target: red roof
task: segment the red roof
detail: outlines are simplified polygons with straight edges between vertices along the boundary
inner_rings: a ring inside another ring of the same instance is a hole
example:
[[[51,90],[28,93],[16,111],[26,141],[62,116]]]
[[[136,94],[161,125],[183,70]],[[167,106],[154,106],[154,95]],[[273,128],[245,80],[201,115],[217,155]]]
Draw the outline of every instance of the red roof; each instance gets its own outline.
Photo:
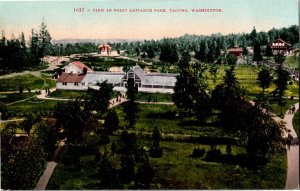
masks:
[[[243,52],[243,49],[241,48],[231,48],[227,49],[227,52]]]
[[[103,44],[99,46],[98,49],[107,48],[108,49],[112,49],[111,46],[110,46],[106,44]]]
[[[85,68],[87,69],[87,72],[93,72],[93,70],[84,64],[78,61],[76,61],[69,64],[72,64],[78,67],[78,69],[79,67],[82,72],[84,67]]]
[[[58,82],[62,82],[73,83],[78,82],[78,83],[82,81],[85,76],[84,74],[78,74],[66,73],[62,73],[59,77],[57,81]]]

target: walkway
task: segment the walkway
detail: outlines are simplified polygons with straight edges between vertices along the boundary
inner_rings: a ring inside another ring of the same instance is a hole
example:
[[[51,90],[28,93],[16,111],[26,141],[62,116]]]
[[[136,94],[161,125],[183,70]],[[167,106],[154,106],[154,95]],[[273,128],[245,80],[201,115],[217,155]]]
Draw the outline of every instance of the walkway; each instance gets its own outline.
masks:
[[[292,131],[290,132],[294,138],[293,140],[293,144],[290,148],[290,150],[287,150],[287,156],[288,164],[287,177],[285,189],[299,189],[299,142],[298,137],[293,127],[292,121],[294,114],[289,114],[288,111],[285,114],[284,119],[283,119],[286,123],[286,127],[289,131],[290,129]],[[295,104],[296,108],[296,112],[299,108],[299,103]],[[284,137],[287,137],[287,132],[285,132]]]
[[[47,166],[43,174],[40,178],[35,188],[35,190],[45,190],[48,183],[55,168],[57,164],[57,160],[60,154],[63,150],[65,142],[63,141],[61,141],[58,146],[54,153],[53,157],[52,157],[51,161],[47,162]]]

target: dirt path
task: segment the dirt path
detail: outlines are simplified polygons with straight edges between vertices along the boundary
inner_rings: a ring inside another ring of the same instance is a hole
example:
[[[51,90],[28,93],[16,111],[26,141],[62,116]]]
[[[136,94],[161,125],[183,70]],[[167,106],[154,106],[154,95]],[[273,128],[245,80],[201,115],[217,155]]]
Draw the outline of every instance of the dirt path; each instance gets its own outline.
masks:
[[[57,164],[57,161],[64,148],[65,142],[63,141],[61,141],[58,146],[54,153],[53,157],[52,157],[51,161],[47,162],[47,166],[43,174],[40,178],[34,190],[45,190],[48,183],[55,168]]]

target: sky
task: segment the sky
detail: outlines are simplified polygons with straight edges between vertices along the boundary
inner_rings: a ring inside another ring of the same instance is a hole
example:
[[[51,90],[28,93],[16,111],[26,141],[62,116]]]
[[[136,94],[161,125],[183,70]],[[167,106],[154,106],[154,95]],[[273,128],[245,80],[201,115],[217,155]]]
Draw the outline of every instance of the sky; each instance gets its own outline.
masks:
[[[28,38],[32,29],[38,30],[44,19],[53,40],[64,39],[160,39],[164,37],[178,37],[185,34],[208,35],[215,33],[227,34],[232,33],[250,33],[254,26],[257,31],[267,31],[273,28],[280,28],[298,24],[298,0],[129,0],[67,1],[0,1],[0,28],[8,38],[20,36],[21,32],[25,33],[26,38]],[[192,12],[192,9],[215,9],[219,12]],[[153,12],[130,12],[133,9],[149,9]],[[173,12],[170,9],[176,10],[181,9],[189,12]],[[165,9],[166,12],[154,12],[157,9]],[[102,10],[105,12],[95,12],[95,9]],[[128,12],[118,12],[117,8]]]

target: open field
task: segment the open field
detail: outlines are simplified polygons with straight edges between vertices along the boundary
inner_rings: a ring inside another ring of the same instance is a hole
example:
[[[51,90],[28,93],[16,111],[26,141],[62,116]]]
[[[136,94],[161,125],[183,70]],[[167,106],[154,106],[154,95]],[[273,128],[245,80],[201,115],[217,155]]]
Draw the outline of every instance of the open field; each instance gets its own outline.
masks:
[[[87,95],[86,91],[81,91],[65,90],[58,90],[54,91],[50,93],[50,97],[60,98],[69,99],[76,98],[80,98]]]
[[[181,143],[170,141],[164,141],[160,143],[164,153],[162,158],[150,158],[150,163],[155,172],[150,189],[283,189],[285,185],[286,167],[286,155],[283,153],[278,153],[272,157],[269,163],[258,168],[252,168],[248,167],[248,162],[244,156],[243,148],[232,146],[232,159],[228,159],[225,154],[225,145],[220,145],[217,147],[221,149],[222,155],[217,159],[212,161],[205,158],[194,158],[190,156],[194,148],[202,148],[209,149],[209,145],[201,145],[189,143]],[[63,164],[60,160],[48,184],[47,189],[96,189],[102,189],[98,187],[99,181],[97,177],[97,173],[99,169],[94,161],[94,155],[80,155],[80,165],[70,166]],[[149,147],[152,143],[148,141],[138,140],[139,147]],[[119,168],[119,154],[115,154],[112,158],[114,164]],[[72,153],[65,151],[63,155],[72,155]]]
[[[1,91],[18,91],[20,85],[23,85],[24,92],[25,90],[26,92],[29,87],[31,90],[38,89],[44,89],[46,84],[47,84],[48,88],[52,88],[55,87],[56,83],[56,82],[49,77],[50,76],[45,74],[41,76],[43,77],[38,77],[34,75],[30,74],[27,74],[23,75],[18,75],[13,77],[5,78],[1,79],[0,90]]]

